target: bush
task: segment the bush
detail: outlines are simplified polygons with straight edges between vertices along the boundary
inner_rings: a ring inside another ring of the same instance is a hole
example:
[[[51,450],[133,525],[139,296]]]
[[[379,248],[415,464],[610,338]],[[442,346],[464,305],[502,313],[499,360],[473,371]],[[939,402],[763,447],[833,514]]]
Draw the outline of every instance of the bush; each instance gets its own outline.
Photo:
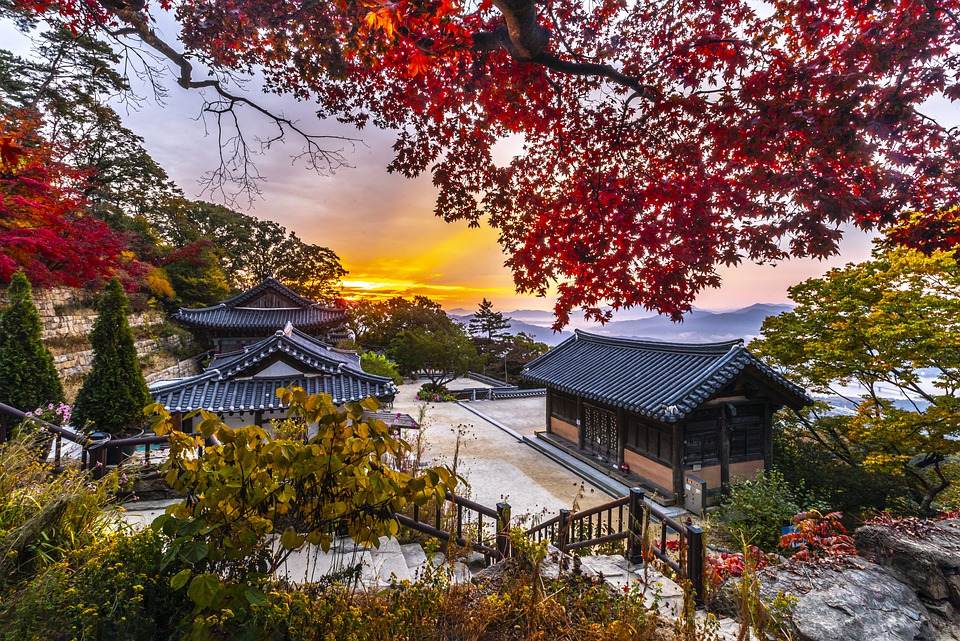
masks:
[[[789,523],[790,519],[800,511],[795,495],[782,475],[774,470],[765,474],[763,470],[759,470],[754,479],[745,480],[731,487],[729,495],[721,506],[720,515],[727,531],[727,537],[730,543],[738,547],[741,540],[754,545],[765,551],[775,551],[778,547],[783,526]]]
[[[403,384],[403,378],[399,373],[397,364],[387,358],[386,356],[378,354],[372,351],[367,351],[361,355],[361,367],[366,373],[392,378],[397,385]]]
[[[3,615],[5,621],[2,638],[6,640],[39,639],[98,639],[104,641],[158,641],[183,638],[182,623],[191,612],[192,605],[184,592],[171,589],[170,580],[180,568],[175,562],[163,567],[163,542],[160,536],[149,529],[105,537],[72,559],[60,562],[25,587]]]
[[[449,391],[445,386],[432,383],[425,383],[418,391],[417,396],[417,400],[439,402],[452,402],[457,400]]]

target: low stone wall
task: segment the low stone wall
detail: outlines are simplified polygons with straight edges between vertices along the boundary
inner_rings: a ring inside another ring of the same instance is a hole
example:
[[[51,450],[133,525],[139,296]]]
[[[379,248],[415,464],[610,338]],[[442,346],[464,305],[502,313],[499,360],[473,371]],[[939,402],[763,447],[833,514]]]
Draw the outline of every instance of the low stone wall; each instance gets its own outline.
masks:
[[[172,379],[191,377],[201,373],[202,369],[200,364],[204,355],[202,354],[186,360],[180,361],[175,365],[152,373],[144,376],[148,384],[158,381]]]
[[[54,357],[55,365],[60,376],[65,379],[82,376],[91,369],[93,358],[93,350],[85,350],[61,355]],[[175,350],[181,346],[180,337],[175,335],[157,339],[147,339],[136,341],[137,356],[141,358],[153,355],[162,350]]]

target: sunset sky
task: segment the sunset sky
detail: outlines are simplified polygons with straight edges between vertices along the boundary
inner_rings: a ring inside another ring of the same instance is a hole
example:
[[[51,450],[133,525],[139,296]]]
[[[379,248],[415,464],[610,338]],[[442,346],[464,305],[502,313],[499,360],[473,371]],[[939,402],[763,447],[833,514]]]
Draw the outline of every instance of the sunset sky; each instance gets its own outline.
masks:
[[[345,295],[389,296],[423,294],[441,303],[446,308],[474,308],[484,296],[502,310],[553,308],[553,299],[517,295],[497,241],[497,232],[487,226],[471,230],[463,223],[447,224],[433,215],[435,192],[428,175],[412,180],[386,173],[395,134],[372,129],[359,132],[333,122],[318,122],[312,106],[287,97],[257,96],[257,100],[295,120],[314,133],[358,138],[358,144],[330,141],[335,148],[342,148],[351,167],[344,167],[331,176],[319,176],[298,165],[291,166],[290,157],[301,149],[297,140],[273,146],[256,163],[265,180],[262,197],[247,208],[246,200],[239,201],[239,210],[280,223],[307,241],[332,248],[341,258],[349,274],[344,280]],[[199,117],[202,101],[199,93],[180,90],[169,76],[166,81],[168,94],[158,102],[143,86],[135,89],[148,98],[137,111],[118,107],[128,127],[145,138],[147,148],[189,197],[222,202],[222,197],[200,193],[198,178],[217,166],[218,143]],[[843,255],[827,262],[795,260],[776,266],[747,265],[721,271],[724,287],[703,293],[694,304],[711,309],[730,309],[758,302],[787,302],[786,287],[836,265],[868,258],[870,245],[866,235],[854,233],[843,243]],[[270,133],[269,123],[249,112],[241,114],[245,136]],[[0,37],[6,45],[19,39],[20,46],[11,46],[26,53],[28,45],[9,25],[1,24]],[[497,162],[508,162],[517,142],[504,142],[498,150]],[[254,81],[248,89],[257,94]]]

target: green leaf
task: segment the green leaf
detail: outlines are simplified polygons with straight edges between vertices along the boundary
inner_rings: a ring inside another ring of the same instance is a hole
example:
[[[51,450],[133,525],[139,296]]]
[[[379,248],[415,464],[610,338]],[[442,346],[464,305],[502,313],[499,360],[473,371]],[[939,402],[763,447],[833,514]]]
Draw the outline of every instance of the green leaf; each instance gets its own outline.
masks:
[[[196,605],[200,608],[205,608],[211,605],[217,597],[221,587],[221,583],[219,578],[216,574],[208,573],[196,575],[190,583],[187,594]]]
[[[252,605],[262,606],[266,605],[266,601],[265,594],[259,589],[251,587],[247,589],[244,596],[248,602]]]
[[[179,554],[180,558],[189,563],[193,564],[197,563],[206,557],[209,551],[209,547],[206,543],[195,541],[190,541],[182,547]]]
[[[192,569],[184,569],[171,578],[170,583],[172,589],[178,590],[185,586],[192,573]]]
[[[155,518],[152,522],[150,526],[151,530],[158,533],[162,531],[165,525],[172,517],[168,514],[161,514]]]
[[[292,527],[288,527],[281,537],[281,544],[285,549],[292,550],[300,547],[304,540],[304,537],[300,536]]]

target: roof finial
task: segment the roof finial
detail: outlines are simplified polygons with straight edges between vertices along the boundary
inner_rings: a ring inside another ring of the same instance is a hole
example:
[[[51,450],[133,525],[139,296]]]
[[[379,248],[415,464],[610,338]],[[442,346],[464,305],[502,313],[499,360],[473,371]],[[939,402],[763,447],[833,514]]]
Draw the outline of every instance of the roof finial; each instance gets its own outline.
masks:
[[[283,334],[289,338],[292,334],[293,330],[293,326],[291,322],[289,321],[288,320],[283,329]]]

